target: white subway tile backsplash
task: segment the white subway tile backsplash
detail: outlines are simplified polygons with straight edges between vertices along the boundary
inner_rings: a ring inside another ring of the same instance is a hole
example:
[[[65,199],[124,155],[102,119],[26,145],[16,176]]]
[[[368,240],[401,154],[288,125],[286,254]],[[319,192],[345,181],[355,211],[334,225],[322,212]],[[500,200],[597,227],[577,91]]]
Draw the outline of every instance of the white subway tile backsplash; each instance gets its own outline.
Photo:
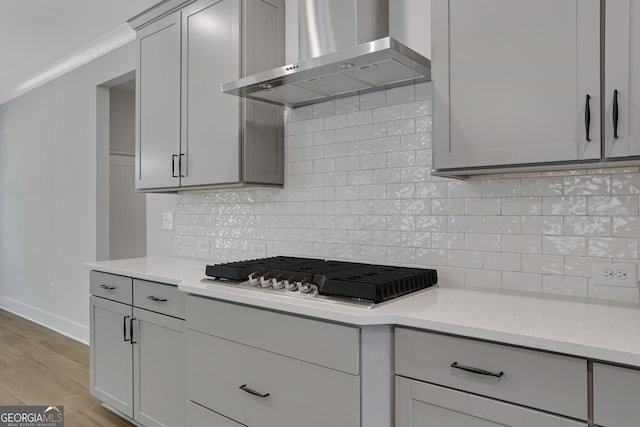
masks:
[[[588,198],[588,207],[589,215],[601,215],[632,216],[638,216],[639,206],[639,196],[635,195],[623,196],[593,196]]]
[[[466,198],[465,201],[465,215],[478,215],[482,216],[487,215],[500,215],[501,209],[500,198]]]
[[[579,297],[587,297],[587,278],[555,275],[543,275],[543,293]]]
[[[501,199],[502,213],[504,215],[541,215],[541,197],[509,197]]]
[[[593,262],[619,260],[638,263],[640,232],[640,167],[603,168],[537,172],[516,172],[479,176],[462,181],[432,176],[432,83],[421,83],[353,95],[285,112],[285,188],[218,189],[177,193],[175,254],[198,257],[197,240],[201,235],[211,238],[211,257],[220,261],[247,258],[252,240],[267,243],[268,255],[307,256],[437,268],[440,286],[485,287],[512,291],[579,296],[640,304],[637,288],[615,288],[591,284]]]
[[[543,197],[542,202],[542,215],[587,215],[587,197]]]
[[[611,217],[585,216],[566,216],[564,219],[564,235],[589,236],[611,236],[612,230],[612,224]]]
[[[564,255],[583,256],[587,255],[587,237],[554,236],[542,236],[542,249],[544,254],[559,255]]]
[[[574,195],[606,195],[611,193],[611,175],[603,175],[601,176],[570,176],[564,178],[564,194],[569,196]]]
[[[535,177],[533,178],[525,178],[521,179],[521,196],[561,196],[563,193],[563,179],[550,177],[542,178]]]
[[[617,258],[638,259],[638,239],[634,238],[612,237],[613,238],[599,237],[594,237],[589,239],[588,255],[594,257],[604,257]]]
[[[539,293],[542,292],[542,274],[503,271],[502,274],[502,288],[507,290]]]
[[[521,253],[532,253],[537,254],[542,253],[542,249],[541,236],[535,235],[504,235],[502,238],[502,243],[501,248],[502,252]]]

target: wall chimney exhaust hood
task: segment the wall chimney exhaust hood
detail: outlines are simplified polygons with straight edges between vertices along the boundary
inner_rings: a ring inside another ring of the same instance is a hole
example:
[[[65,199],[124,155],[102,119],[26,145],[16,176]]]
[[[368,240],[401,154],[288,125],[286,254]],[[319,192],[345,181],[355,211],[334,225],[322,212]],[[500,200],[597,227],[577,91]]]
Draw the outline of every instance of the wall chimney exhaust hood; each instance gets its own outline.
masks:
[[[222,84],[220,89],[225,93],[284,106],[296,107],[329,100],[336,97],[396,84],[407,84],[416,81],[427,81],[431,79],[430,60],[394,39],[388,36],[388,0],[299,0],[299,45],[301,61]]]

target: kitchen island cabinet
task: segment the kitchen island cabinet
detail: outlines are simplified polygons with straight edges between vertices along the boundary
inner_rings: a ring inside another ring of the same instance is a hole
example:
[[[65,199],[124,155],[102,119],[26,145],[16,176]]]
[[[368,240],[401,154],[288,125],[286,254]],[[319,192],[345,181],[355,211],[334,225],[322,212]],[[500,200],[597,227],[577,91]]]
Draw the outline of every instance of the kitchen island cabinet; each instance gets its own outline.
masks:
[[[284,108],[253,101],[243,100],[219,92],[222,82],[276,67],[284,64],[284,0],[198,0],[160,17],[153,16],[153,11],[144,12],[144,18],[134,18],[129,22],[137,31],[138,61],[137,65],[136,138],[136,189],[144,191],[169,191],[218,186],[264,185],[282,186],[284,180]]]
[[[90,393],[122,415],[146,427],[181,427],[185,424],[186,412],[186,392],[184,334],[184,296],[173,286],[134,279],[127,277],[91,271],[90,321]]]

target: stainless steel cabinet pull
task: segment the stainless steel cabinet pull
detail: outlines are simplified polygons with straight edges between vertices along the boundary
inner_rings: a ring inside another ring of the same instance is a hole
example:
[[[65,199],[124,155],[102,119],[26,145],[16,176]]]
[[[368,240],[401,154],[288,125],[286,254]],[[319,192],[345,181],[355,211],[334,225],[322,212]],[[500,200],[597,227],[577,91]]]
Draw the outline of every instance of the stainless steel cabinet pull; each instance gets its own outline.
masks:
[[[155,302],[165,302],[168,300],[165,298],[160,298],[153,296],[148,296],[147,299],[148,299]]]
[[[498,373],[496,373],[488,371],[478,368],[460,365],[455,361],[450,365],[453,368],[462,370],[468,372],[481,375],[497,377],[498,378],[502,377],[504,374],[503,370]]]
[[[138,342],[133,340],[133,322],[138,319],[136,318],[130,318],[130,338],[131,344],[135,344]]]
[[[177,177],[179,176],[175,174],[175,161],[178,156],[179,155],[172,155],[172,177]]]
[[[586,141],[590,142],[591,140],[589,135],[590,129],[591,114],[590,109],[590,100],[591,96],[587,94],[586,96],[585,117],[585,119]]]
[[[618,139],[618,126],[619,116],[618,95],[618,90],[614,90],[613,96],[613,125],[614,139]]]
[[[248,388],[246,384],[241,386],[238,388],[248,393],[262,398],[266,398],[270,396],[270,394],[269,393],[263,394],[249,388]]]
[[[114,286],[110,286],[103,284],[99,286],[101,287],[100,288],[107,290],[114,290],[117,288]]]
[[[127,319],[131,317],[129,316],[125,316],[123,319],[123,338],[124,342],[130,341],[130,338],[127,338],[127,333],[126,335],[127,327]]]

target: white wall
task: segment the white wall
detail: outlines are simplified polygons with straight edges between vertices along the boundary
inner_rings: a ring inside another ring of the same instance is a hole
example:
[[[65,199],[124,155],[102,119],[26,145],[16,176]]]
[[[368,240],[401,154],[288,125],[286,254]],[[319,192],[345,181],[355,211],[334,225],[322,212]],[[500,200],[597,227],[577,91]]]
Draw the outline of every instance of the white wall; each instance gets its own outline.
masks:
[[[147,216],[146,220],[147,228],[147,246],[146,248],[147,256],[171,256],[175,254],[175,228],[172,230],[162,230],[162,212],[175,212],[176,198],[176,194],[165,194],[147,193]]]
[[[129,153],[133,154],[135,151],[135,92],[114,87],[110,89],[110,151],[121,153]]]
[[[83,341],[88,341],[89,308],[88,301],[88,272],[81,262],[96,260],[96,86],[135,69],[135,48],[131,43],[0,106],[0,307],[13,311]],[[51,282],[57,285],[57,293],[54,298],[49,291]]]

